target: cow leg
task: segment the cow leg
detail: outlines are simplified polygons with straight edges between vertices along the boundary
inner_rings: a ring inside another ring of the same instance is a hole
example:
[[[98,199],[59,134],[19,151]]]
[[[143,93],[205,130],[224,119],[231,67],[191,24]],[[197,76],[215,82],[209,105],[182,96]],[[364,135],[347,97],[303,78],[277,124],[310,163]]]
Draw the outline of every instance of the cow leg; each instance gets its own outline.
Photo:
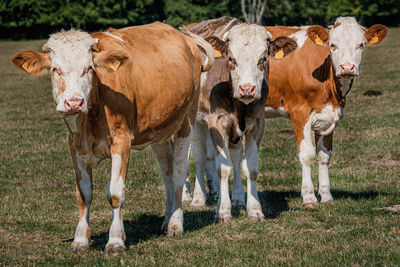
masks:
[[[207,191],[206,191],[204,175],[205,173],[207,156],[206,135],[208,131],[208,126],[204,125],[197,121],[194,126],[192,142],[193,152],[195,162],[196,170],[196,178],[193,196],[193,199],[190,206],[195,207],[204,207],[206,201],[206,197]]]
[[[188,173],[183,189],[182,197],[182,201],[185,202],[191,202],[193,198],[192,197],[190,188],[189,173]],[[189,147],[188,160],[189,161],[191,147],[190,149]]]
[[[131,141],[129,135],[119,132],[119,134],[113,138],[113,143],[111,146],[111,160],[112,162],[111,179],[108,184],[107,196],[112,208],[112,222],[109,231],[109,239],[104,250],[107,252],[114,252],[126,250],[124,243],[125,239],[125,234],[122,217],[122,208],[125,198],[125,183],[127,170],[129,161]]]
[[[173,202],[173,193],[174,191],[172,178],[173,170],[173,151],[174,145],[172,139],[171,139],[161,144],[155,144],[151,145],[154,154],[158,161],[160,168],[161,175],[163,179],[164,186],[166,195],[166,204],[165,217],[161,228],[166,231],[167,229],[168,223],[171,213]]]
[[[189,135],[185,137],[179,131],[174,137],[173,171],[172,179],[173,183],[173,201],[170,218],[168,224],[167,236],[171,237],[174,236],[183,234],[183,221],[182,198],[182,191],[185,181],[186,176],[188,171],[188,156],[191,139]],[[189,125],[182,127],[189,127]],[[184,131],[184,129],[180,129]]]
[[[315,138],[317,146],[318,164],[318,191],[321,198],[321,202],[327,202],[334,201],[330,192],[330,185],[328,169],[329,164],[332,153],[332,148],[333,132],[326,136],[321,136],[315,133]]]
[[[232,198],[232,205],[234,206],[238,206],[238,207],[242,206],[244,207],[246,203],[245,200],[245,193],[243,187],[241,176],[241,170],[240,166],[242,161],[243,153],[243,147],[241,142],[240,140],[237,144],[229,143],[229,147],[230,155],[232,160],[233,168],[233,175]]]
[[[216,169],[216,151],[213,143],[211,138],[209,130],[207,128],[206,135],[207,159],[206,166],[206,173],[207,183],[209,191],[209,195],[215,199],[213,200],[218,200],[218,195],[220,184],[220,178]]]
[[[243,162],[243,173],[247,180],[247,203],[246,208],[248,215],[249,219],[256,222],[264,221],[264,215],[261,206],[256,185],[256,182],[258,174],[258,153],[264,130],[264,118],[262,115],[257,121],[255,128],[251,132],[246,134],[245,147],[245,158]]]
[[[217,171],[219,168],[220,174],[220,189],[217,206],[216,220],[221,220],[225,222],[229,222],[232,218],[231,213],[231,203],[229,195],[229,177],[232,170],[232,162],[224,142],[223,147],[219,152],[216,157],[216,165]]]
[[[232,170],[232,161],[229,155],[228,150],[226,146],[224,138],[227,134],[226,129],[225,130],[226,124],[225,117],[215,113],[209,115],[209,130],[212,142],[217,152],[215,163],[217,173],[220,172],[220,183],[216,215],[215,218],[216,221],[221,220],[225,222],[229,222],[232,218],[231,213],[231,203],[229,195],[229,177]]]
[[[79,209],[79,222],[76,228],[74,239],[71,245],[70,250],[74,252],[76,251],[88,249],[89,245],[90,232],[89,219],[89,214],[92,197],[92,171],[91,167],[81,160],[75,150],[70,146],[70,151],[75,171],[76,177],[76,195],[78,203]]]
[[[293,126],[294,131],[296,136],[299,153],[299,159],[302,166],[302,186],[301,193],[303,200],[303,207],[308,208],[312,207],[318,203],[317,199],[314,192],[314,188],[311,177],[311,168],[315,155],[315,150],[314,146],[312,142],[311,125],[311,118],[308,118],[299,112],[290,116]]]
[[[193,198],[192,197],[190,187],[189,175],[188,175],[185,181],[185,182],[182,194],[182,201],[185,202],[191,202]]]

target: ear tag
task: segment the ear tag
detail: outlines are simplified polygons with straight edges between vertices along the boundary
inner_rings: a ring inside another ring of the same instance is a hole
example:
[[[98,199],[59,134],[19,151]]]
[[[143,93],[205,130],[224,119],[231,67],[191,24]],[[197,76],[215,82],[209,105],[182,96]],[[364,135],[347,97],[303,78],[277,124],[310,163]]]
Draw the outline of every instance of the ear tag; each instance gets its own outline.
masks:
[[[223,56],[222,55],[220,51],[214,48],[214,58],[218,58]]]
[[[379,38],[377,34],[375,33],[374,35],[369,42],[371,44],[375,44],[379,42]]]
[[[109,67],[115,71],[117,70],[120,65],[120,63],[117,59],[116,61],[113,61],[109,63]]]
[[[318,35],[315,37],[315,43],[318,45],[323,45],[323,42]]]
[[[284,54],[283,49],[281,49],[276,53],[275,54],[275,58],[279,59],[284,57]]]
[[[25,64],[24,62],[22,66],[21,66],[26,72],[31,73],[33,69],[33,67],[28,65],[29,64],[25,62]]]

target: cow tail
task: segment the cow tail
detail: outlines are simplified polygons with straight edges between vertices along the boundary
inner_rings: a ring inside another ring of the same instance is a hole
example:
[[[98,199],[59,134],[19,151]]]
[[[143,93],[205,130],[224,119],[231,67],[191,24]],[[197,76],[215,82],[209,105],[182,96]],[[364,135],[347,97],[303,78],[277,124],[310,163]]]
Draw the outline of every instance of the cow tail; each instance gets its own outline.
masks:
[[[214,61],[214,50],[211,45],[200,36],[195,34],[191,32],[184,26],[183,25],[180,29],[182,33],[190,37],[197,45],[200,50],[202,59],[202,72],[208,71],[211,67]]]

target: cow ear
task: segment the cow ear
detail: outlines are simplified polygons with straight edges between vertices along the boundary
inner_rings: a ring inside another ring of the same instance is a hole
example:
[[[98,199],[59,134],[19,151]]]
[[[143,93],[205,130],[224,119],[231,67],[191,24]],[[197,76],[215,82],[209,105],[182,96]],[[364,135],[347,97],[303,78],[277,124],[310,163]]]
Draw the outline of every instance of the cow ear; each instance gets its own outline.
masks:
[[[368,29],[364,31],[364,34],[368,45],[371,45],[380,43],[385,37],[387,35],[388,29],[386,26],[378,24],[375,24]]]
[[[308,28],[307,29],[307,34],[308,36],[315,44],[324,46],[325,44],[326,46],[329,40],[329,33],[327,30],[320,26],[316,25],[317,26],[311,26]]]
[[[222,40],[215,36],[209,36],[211,37],[207,37],[205,40],[211,44],[214,49],[214,57],[216,58],[224,56],[226,56],[228,50],[228,46],[227,42],[222,41]]]
[[[23,70],[29,74],[34,74],[36,75],[44,73],[44,71],[50,68],[51,66],[51,62],[50,55],[47,53],[40,53],[30,50],[23,50],[13,55],[11,60],[14,65],[18,68],[22,69]]]
[[[129,57],[127,53],[121,50],[111,50],[101,51],[97,52],[95,46],[92,53],[95,67],[102,67],[111,70],[116,71]]]
[[[269,54],[271,57],[278,58],[276,59],[282,58],[288,55],[292,52],[297,48],[297,42],[292,39],[288,37],[279,37],[269,43]]]

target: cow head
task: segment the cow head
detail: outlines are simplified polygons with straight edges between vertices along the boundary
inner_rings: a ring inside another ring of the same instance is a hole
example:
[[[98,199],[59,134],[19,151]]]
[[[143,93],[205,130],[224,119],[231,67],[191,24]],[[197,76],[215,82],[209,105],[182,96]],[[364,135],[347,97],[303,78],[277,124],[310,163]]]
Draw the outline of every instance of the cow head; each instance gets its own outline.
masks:
[[[388,29],[382,25],[374,25],[367,30],[358,24],[354,17],[339,17],[331,28],[329,32],[325,29],[319,26],[312,26],[307,29],[307,33],[310,39],[315,43],[321,45],[329,45],[331,59],[334,67],[335,75],[338,77],[351,77],[358,76],[362,60],[363,53],[366,46],[376,44],[382,41],[386,36]]]
[[[71,29],[70,31],[62,31],[52,35],[47,42],[43,46],[43,53],[39,53],[31,50],[24,50],[17,53],[12,57],[13,64],[19,68],[30,74],[40,74],[50,69],[52,85],[53,97],[56,104],[56,110],[66,117],[76,116],[80,113],[87,113],[89,98],[93,83],[93,78],[95,74],[95,67],[102,67],[106,66],[115,71],[121,63],[128,57],[118,52],[114,53],[99,53],[92,50],[98,42],[98,39],[91,37],[88,33]]]
[[[267,68],[269,56],[279,58],[287,55],[294,50],[297,46],[296,42],[289,38],[285,37],[281,37],[271,42],[272,36],[264,27],[256,25],[239,24],[224,34],[222,40],[217,37],[213,36],[206,39],[208,41],[227,59],[230,69],[230,77],[232,82],[233,92],[233,96],[244,103],[248,104],[257,99],[261,98],[261,92],[263,81],[268,74]]]

